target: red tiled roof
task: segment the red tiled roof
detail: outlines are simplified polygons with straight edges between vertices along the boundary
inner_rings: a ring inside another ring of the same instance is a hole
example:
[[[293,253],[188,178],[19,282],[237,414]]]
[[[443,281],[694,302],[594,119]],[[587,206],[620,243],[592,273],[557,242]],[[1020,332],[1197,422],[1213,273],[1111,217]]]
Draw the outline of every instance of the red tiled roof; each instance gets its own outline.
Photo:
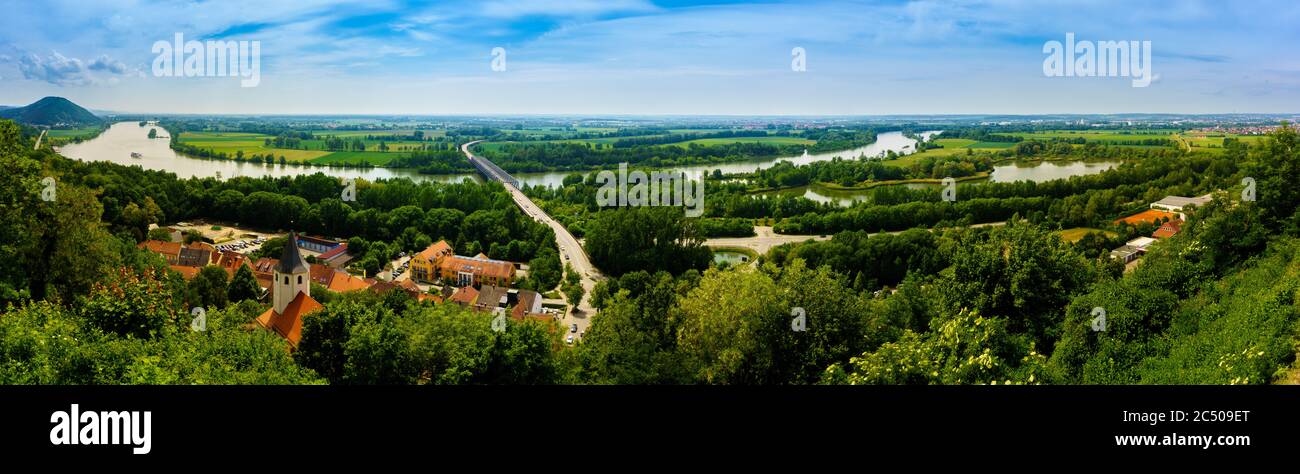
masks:
[[[1174,219],[1163,224],[1160,228],[1153,232],[1152,237],[1157,238],[1167,238],[1177,234],[1181,229],[1183,222],[1181,219]]]
[[[292,348],[296,348],[301,339],[302,317],[321,309],[322,305],[305,292],[300,292],[286,307],[283,314],[276,313],[273,308],[266,311],[255,320],[261,327],[271,330],[287,340]]]
[[[199,267],[184,266],[176,265],[169,265],[170,269],[177,272],[181,274],[184,279],[188,281],[192,279],[199,273],[200,269]]]
[[[264,257],[257,260],[253,265],[253,270],[255,274],[260,274],[273,275],[274,268],[278,265],[278,260],[268,257]]]
[[[464,305],[472,305],[479,295],[478,290],[468,286],[458,289],[449,299],[449,301]]]
[[[417,257],[432,262],[436,262],[439,257],[452,254],[452,250],[451,246],[445,240],[441,240],[433,244],[432,244],[424,250],[417,254]]]
[[[179,254],[182,244],[175,242],[166,242],[155,240],[147,240],[138,244],[138,248],[145,249],[155,253],[175,256]]]
[[[473,258],[453,255],[442,259],[439,267],[444,270],[472,273],[481,277],[500,278],[508,278],[514,275],[514,266],[511,262],[479,258]]]
[[[310,276],[311,280],[325,287],[331,291],[342,292],[364,289],[371,285],[363,279],[359,278],[325,265],[317,264],[311,264],[310,269]]]
[[[347,251],[347,244],[343,243],[336,247],[319,255],[317,258],[320,260],[325,261],[329,260]]]

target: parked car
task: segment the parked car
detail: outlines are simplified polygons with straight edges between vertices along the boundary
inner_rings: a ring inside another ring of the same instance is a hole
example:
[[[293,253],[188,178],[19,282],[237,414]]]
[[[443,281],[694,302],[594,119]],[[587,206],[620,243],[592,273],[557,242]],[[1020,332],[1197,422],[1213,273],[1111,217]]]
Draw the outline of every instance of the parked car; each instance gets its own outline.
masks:
[[[570,325],[570,333],[576,333],[578,329],[576,323]]]
[[[572,335],[568,335],[566,338],[566,343],[572,345],[574,342],[574,336]]]

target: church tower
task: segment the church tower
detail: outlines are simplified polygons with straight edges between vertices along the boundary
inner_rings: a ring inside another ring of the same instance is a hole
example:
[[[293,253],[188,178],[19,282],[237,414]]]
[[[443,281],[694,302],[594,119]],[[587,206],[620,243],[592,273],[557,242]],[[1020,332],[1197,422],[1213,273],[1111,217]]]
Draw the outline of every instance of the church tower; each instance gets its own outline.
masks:
[[[310,270],[301,257],[297,244],[296,233],[291,233],[278,264],[274,269],[273,311],[278,314],[284,314],[286,308],[297,296],[300,292],[305,293],[310,297]]]

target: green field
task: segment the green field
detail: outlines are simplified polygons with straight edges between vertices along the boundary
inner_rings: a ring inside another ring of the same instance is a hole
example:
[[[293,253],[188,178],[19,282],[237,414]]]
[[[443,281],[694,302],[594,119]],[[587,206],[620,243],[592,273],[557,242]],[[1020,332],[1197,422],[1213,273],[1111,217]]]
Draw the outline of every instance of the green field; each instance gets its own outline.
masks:
[[[98,134],[101,129],[100,127],[83,127],[85,128],[69,129],[54,129],[48,130],[46,136],[50,138],[75,138],[73,137],[89,138]]]
[[[969,149],[976,153],[998,151],[1015,145],[1015,143],[991,142],[982,142],[970,139],[949,139],[937,139],[932,141],[943,148],[928,149],[921,152],[905,156],[895,160],[886,161],[883,163],[899,166],[909,166],[921,158],[950,156],[955,155],[965,155]]]
[[[382,135],[397,134],[410,135],[410,130],[346,131],[342,132],[324,131],[312,132],[318,134],[328,133],[341,138],[361,138],[366,146],[366,151],[336,151],[324,150],[324,140],[303,140],[302,143],[306,150],[298,149],[275,148],[266,145],[265,140],[275,137],[263,134],[235,132],[183,132],[178,139],[180,143],[210,150],[217,153],[225,153],[231,157],[242,151],[245,156],[270,154],[278,160],[282,156],[289,161],[323,164],[336,163],[355,163],[363,161],[376,166],[383,166],[396,158],[404,156],[424,145],[443,145],[425,141],[386,141],[389,151],[383,152],[378,150],[380,140],[363,139],[367,135]],[[442,133],[437,131],[426,131],[426,133]]]
[[[1067,242],[1076,242],[1081,239],[1086,235],[1090,233],[1101,233],[1109,237],[1114,237],[1118,234],[1114,232],[1106,231],[1100,229],[1081,227],[1077,227],[1058,231],[1057,234],[1061,236],[1061,238]]]
[[[783,145],[787,144],[804,145],[811,145],[816,143],[816,141],[797,137],[781,136],[771,136],[767,137],[746,137],[724,138],[711,138],[699,139],[671,144],[684,147],[693,144],[697,144],[710,146],[715,145],[721,145],[733,143],[765,143]]]

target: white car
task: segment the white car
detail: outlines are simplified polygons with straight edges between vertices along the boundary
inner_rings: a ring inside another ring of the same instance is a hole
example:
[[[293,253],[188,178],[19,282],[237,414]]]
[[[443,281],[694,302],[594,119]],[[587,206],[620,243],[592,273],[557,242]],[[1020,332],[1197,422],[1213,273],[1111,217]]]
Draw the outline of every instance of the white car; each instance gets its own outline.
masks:
[[[566,343],[570,345],[572,345],[574,342],[574,336],[571,334],[566,337]]]

